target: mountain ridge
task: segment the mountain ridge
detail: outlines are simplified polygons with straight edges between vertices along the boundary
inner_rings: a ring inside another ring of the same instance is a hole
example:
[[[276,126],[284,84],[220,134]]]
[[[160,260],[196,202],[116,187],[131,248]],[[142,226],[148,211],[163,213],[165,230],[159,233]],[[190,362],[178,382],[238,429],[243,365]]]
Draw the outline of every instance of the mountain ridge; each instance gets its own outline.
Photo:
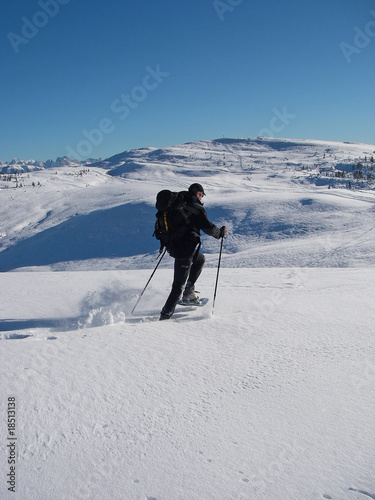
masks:
[[[169,159],[178,160],[188,160],[188,155],[172,153],[176,151],[185,149],[189,150],[193,147],[209,150],[211,145],[214,150],[216,145],[221,145],[227,148],[231,146],[235,148],[239,145],[244,149],[256,151],[256,146],[263,146],[263,152],[268,150],[281,151],[290,151],[297,148],[322,148],[326,146],[325,151],[328,155],[338,148],[352,152],[354,148],[360,154],[371,156],[375,153],[375,145],[363,143],[327,141],[321,140],[277,138],[258,137],[256,138],[222,138],[210,140],[200,140],[177,145],[168,146],[163,148],[150,147],[127,150],[113,155],[104,160],[91,158],[81,161],[72,159],[67,156],[58,157],[54,160],[39,161],[33,159],[25,160],[14,158],[9,162],[0,162],[0,173],[17,173],[28,172],[45,168],[55,168],[65,166],[90,167],[88,166],[103,168],[109,170],[121,163],[133,162],[137,159],[168,161]]]
[[[152,236],[155,211],[155,196],[160,189],[186,190],[191,183],[198,182],[205,186],[207,196],[204,200],[210,220],[218,225],[227,225],[229,231],[225,243],[225,265],[229,267],[285,267],[292,266],[355,267],[375,264],[373,228],[375,196],[373,145],[267,138],[245,139],[223,139],[200,141],[162,148],[145,148],[122,152],[106,160],[85,165],[66,162],[56,169],[46,168],[16,174],[1,174],[0,179],[0,199],[3,209],[3,216],[0,222],[0,272],[18,268],[50,266],[53,270],[117,268],[153,268],[158,243]],[[215,265],[217,242],[204,237],[204,246],[208,266]]]

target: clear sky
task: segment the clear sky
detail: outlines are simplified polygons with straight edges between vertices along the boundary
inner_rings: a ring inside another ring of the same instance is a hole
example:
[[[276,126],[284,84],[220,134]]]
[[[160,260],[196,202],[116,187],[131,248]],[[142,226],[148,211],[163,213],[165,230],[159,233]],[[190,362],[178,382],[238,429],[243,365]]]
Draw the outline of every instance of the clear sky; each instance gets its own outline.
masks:
[[[8,161],[14,158],[45,160],[60,156],[105,158],[128,149],[152,146],[160,147],[203,139],[267,136],[375,143],[374,129],[375,103],[375,2],[370,0],[31,0],[4,0],[0,5],[0,46],[1,82],[0,161]]]

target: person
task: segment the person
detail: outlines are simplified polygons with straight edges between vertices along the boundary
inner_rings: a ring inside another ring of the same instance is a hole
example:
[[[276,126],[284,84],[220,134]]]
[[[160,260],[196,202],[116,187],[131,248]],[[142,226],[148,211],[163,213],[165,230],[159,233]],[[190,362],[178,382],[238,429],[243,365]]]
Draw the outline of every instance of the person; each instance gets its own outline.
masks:
[[[173,250],[170,254],[175,259],[174,264],[174,277],[171,291],[160,313],[160,320],[165,320],[170,319],[181,296],[184,302],[195,304],[200,300],[195,293],[195,284],[201,273],[205,262],[205,257],[200,251],[200,230],[213,237],[219,239],[223,237],[228,233],[225,225],[220,228],[209,221],[201,200],[205,195],[204,189],[201,184],[195,183],[189,187],[188,191],[183,192],[185,202],[191,210],[191,214],[189,217],[189,222],[186,233],[174,243]]]

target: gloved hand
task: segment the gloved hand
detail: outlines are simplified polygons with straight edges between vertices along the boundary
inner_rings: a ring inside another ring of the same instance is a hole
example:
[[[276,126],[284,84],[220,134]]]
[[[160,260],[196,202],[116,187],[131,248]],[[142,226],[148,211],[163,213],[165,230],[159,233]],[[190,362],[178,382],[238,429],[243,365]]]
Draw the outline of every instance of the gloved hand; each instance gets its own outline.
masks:
[[[227,228],[224,226],[223,225],[220,229],[220,238],[224,238],[222,237],[226,236],[227,232]]]

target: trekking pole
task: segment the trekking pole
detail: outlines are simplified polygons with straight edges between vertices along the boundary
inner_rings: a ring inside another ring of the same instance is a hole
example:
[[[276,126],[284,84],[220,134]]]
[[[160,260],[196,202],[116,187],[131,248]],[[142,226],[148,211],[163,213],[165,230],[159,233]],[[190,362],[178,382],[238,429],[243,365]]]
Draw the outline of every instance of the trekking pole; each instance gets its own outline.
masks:
[[[164,256],[166,252],[166,248],[165,248],[155,268],[145,286],[136,303],[131,312],[132,315],[134,311],[143,295],[146,289],[155,273]]]
[[[212,316],[214,312],[215,301],[216,297],[217,289],[219,274],[221,259],[223,244],[224,236],[222,236],[221,241],[219,257],[217,272],[216,279],[214,294],[213,300],[212,313],[211,312]]]

